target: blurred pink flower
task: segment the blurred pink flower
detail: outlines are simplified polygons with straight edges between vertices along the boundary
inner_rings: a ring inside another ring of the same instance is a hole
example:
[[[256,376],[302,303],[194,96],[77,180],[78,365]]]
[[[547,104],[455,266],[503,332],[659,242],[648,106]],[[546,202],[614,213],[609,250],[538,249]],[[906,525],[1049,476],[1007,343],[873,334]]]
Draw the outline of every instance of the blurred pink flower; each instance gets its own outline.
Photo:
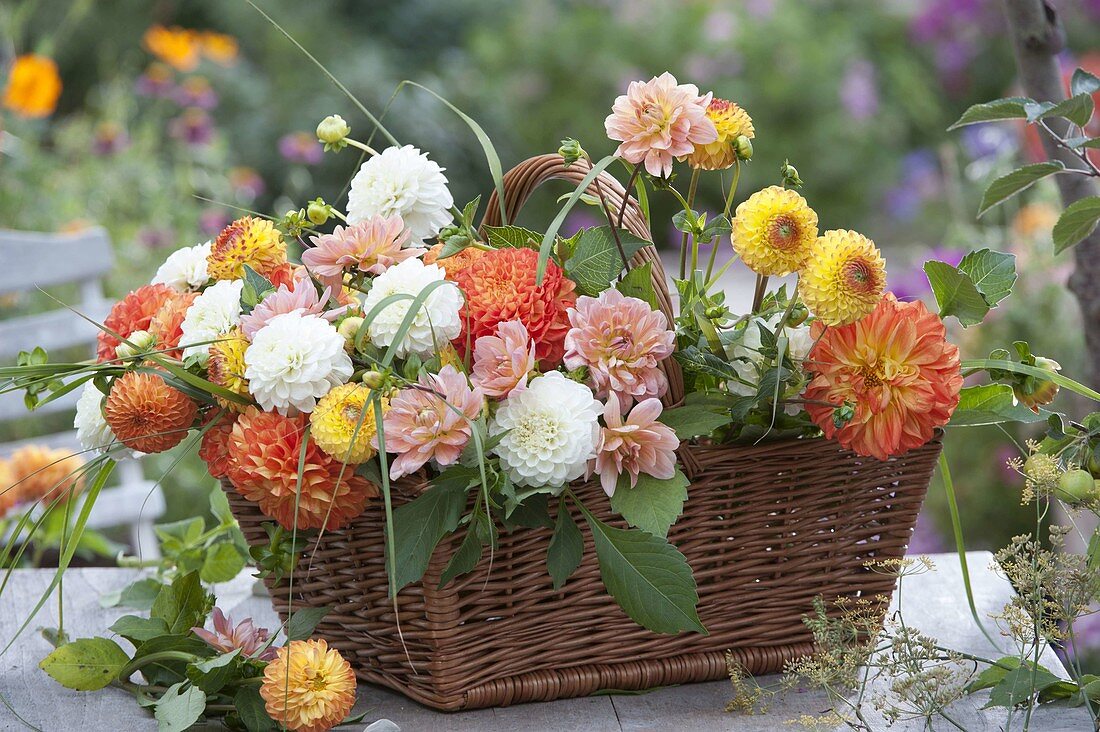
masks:
[[[478,416],[484,405],[484,396],[480,388],[470,388],[465,375],[451,365],[446,365],[436,374],[425,373],[420,376],[418,387],[402,388],[392,400],[383,420],[383,430],[386,452],[399,454],[390,466],[390,478],[396,479],[416,471],[432,458],[442,467],[456,463],[472,433],[470,421]],[[379,443],[377,435],[373,442],[377,449]]]
[[[711,99],[711,93],[701,96],[695,84],[678,85],[675,77],[666,72],[648,82],[633,81],[629,84],[627,94],[616,97],[611,114],[605,119],[605,130],[610,139],[622,142],[614,154],[635,165],[643,163],[650,175],[666,177],[671,173],[674,159],[691,153],[697,144],[707,144],[717,140],[717,131],[713,123],[705,114]]]
[[[659,479],[673,478],[675,471],[675,451],[679,445],[679,440],[671,428],[657,420],[663,410],[661,402],[655,398],[649,398],[642,401],[632,409],[626,419],[622,418],[618,402],[614,399],[608,400],[604,414],[605,427],[601,428],[597,449],[597,456],[591,465],[600,476],[602,487],[608,496],[613,496],[620,474],[630,474],[630,488],[636,487],[639,474],[645,473]]]
[[[623,409],[628,409],[635,400],[663,396],[668,388],[667,378],[658,363],[673,352],[674,336],[663,313],[652,310],[647,303],[639,299],[625,296],[616,289],[607,289],[596,298],[581,296],[568,312],[571,327],[565,338],[565,366],[571,370],[586,366],[589,370],[589,380],[597,398],[602,399],[611,395],[617,397]]]
[[[257,332],[276,316],[296,311],[302,314],[317,314],[331,322],[346,312],[347,306],[325,311],[325,307],[331,299],[331,288],[327,287],[322,294],[318,294],[317,288],[307,275],[295,279],[291,288],[282,283],[275,292],[268,294],[250,313],[240,316],[241,328],[246,338],[251,341]]]
[[[323,149],[315,134],[299,131],[284,135],[279,139],[278,148],[282,157],[289,162],[307,165],[317,165],[323,158]]]
[[[536,368],[536,347],[522,322],[517,319],[497,324],[497,335],[480,336],[475,342],[471,380],[486,396],[504,398],[514,391],[520,391],[526,388],[529,373]]]
[[[200,76],[192,76],[186,78],[172,90],[171,96],[180,106],[189,107],[196,107],[209,110],[215,108],[218,103],[218,97],[207,78]]]
[[[219,608],[214,608],[212,616],[214,630],[210,631],[196,626],[191,629],[196,635],[213,648],[223,653],[228,653],[240,648],[242,657],[253,657],[268,639],[269,633],[268,629],[254,627],[251,617],[247,618],[234,627],[231,617],[226,617]],[[269,647],[255,657],[259,660],[270,661],[276,657],[276,648]]]
[[[191,146],[202,146],[210,143],[214,136],[214,121],[205,110],[195,107],[188,107],[180,115],[169,122],[169,132],[172,137]]]
[[[199,222],[199,228],[204,234],[211,235],[217,234],[221,231],[230,223],[231,219],[229,215],[219,209],[213,208],[207,208],[200,213]]]
[[[302,261],[308,269],[328,284],[337,286],[346,270],[354,268],[359,271],[378,275],[394,264],[426,253],[426,249],[414,247],[403,248],[410,235],[399,215],[385,217],[376,215],[368,219],[347,227],[337,225],[331,234],[310,237],[315,246],[302,253]]]

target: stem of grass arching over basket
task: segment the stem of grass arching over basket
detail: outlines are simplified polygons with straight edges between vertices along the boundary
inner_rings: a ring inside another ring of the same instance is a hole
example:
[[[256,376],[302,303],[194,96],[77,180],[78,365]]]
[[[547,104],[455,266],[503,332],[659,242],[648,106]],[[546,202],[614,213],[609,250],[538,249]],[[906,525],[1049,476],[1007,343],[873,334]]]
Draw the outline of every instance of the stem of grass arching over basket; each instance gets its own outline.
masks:
[[[621,240],[619,233],[619,229],[612,217],[612,213],[603,192],[601,183],[598,176],[594,182],[601,207],[608,221],[610,231],[620,256],[623,267],[620,273],[630,270],[630,264]],[[585,153],[585,158],[591,167],[593,162],[589,156]],[[629,196],[629,188],[624,194],[624,196]]]

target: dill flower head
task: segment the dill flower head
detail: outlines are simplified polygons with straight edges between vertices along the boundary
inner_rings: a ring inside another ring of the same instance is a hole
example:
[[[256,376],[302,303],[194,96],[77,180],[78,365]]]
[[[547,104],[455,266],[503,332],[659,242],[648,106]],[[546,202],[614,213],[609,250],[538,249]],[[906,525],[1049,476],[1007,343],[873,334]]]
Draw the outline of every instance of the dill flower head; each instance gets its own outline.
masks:
[[[207,259],[207,270],[209,277],[219,280],[232,280],[244,277],[244,265],[269,278],[287,261],[286,244],[281,234],[269,220],[246,216],[233,222],[220,233],[213,243]]]
[[[824,233],[812,246],[804,268],[800,275],[799,292],[808,309],[821,322],[827,325],[843,325],[854,322],[872,312],[883,296],[886,278],[885,262],[872,240],[854,231],[832,230]]]
[[[797,191],[771,186],[754,193],[737,207],[733,224],[731,239],[733,247],[745,264],[758,274],[781,276],[801,269],[818,234],[818,216]]]
[[[741,134],[750,139],[754,137],[754,127],[751,119],[745,110],[735,103],[724,99],[714,98],[707,107],[706,116],[714,123],[718,137],[714,141],[695,145],[694,151],[687,156],[688,163],[694,168],[705,170],[723,170],[733,166],[737,158],[734,143]]]
[[[356,680],[349,663],[334,649],[329,648],[324,639],[311,640],[295,640],[278,649],[276,658],[267,665],[260,691],[270,717],[293,732],[324,732],[340,724],[351,710],[355,702]]]
[[[158,374],[130,371],[115,380],[103,408],[106,421],[116,437],[129,448],[144,453],[159,453],[175,447],[183,440],[198,414],[196,403],[182,392],[170,386]]]
[[[3,106],[26,118],[40,118],[49,116],[55,110],[62,88],[62,84],[56,63],[50,58],[35,54],[26,54],[17,57],[11,65],[2,100]]]
[[[369,460],[376,452],[372,444],[376,431],[376,422],[370,389],[362,383],[347,383],[334,388],[320,400],[310,416],[312,438],[323,451],[336,460],[356,465]],[[386,410],[388,400],[382,398],[382,412]]]
[[[208,378],[211,382],[242,396],[249,397],[248,381],[244,375],[246,367],[244,356],[249,344],[239,328],[234,328],[217,342],[209,345]],[[227,408],[239,411],[243,409],[243,405],[218,397],[218,403]]]

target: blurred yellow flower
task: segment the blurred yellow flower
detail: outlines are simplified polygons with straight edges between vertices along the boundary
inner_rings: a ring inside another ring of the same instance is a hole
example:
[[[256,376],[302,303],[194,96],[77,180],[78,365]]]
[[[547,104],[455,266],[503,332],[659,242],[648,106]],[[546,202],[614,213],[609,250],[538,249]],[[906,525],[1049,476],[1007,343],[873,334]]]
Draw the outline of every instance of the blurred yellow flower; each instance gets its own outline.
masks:
[[[314,640],[295,640],[278,649],[276,659],[267,665],[260,691],[268,714],[272,719],[295,732],[324,732],[340,724],[351,710],[355,702],[356,681],[349,664],[335,649],[330,649],[324,639]]]
[[[200,59],[201,41],[200,35],[193,30],[155,25],[148,28],[143,37],[143,44],[147,51],[179,71],[193,71],[197,66]]]
[[[239,51],[238,41],[232,35],[210,31],[203,31],[200,36],[202,52],[209,59],[225,66],[231,65],[236,61]]]
[[[62,88],[61,80],[56,63],[50,58],[34,54],[25,54],[16,58],[11,66],[3,97],[3,105],[22,117],[33,118],[47,117],[55,110]]]
[[[724,99],[714,98],[707,107],[706,116],[714,123],[719,138],[715,141],[696,145],[693,152],[686,157],[690,167],[706,170],[722,170],[732,167],[737,158],[734,143],[741,134],[750,139],[754,138],[754,127],[751,119],[745,111],[735,103]]]
[[[818,217],[801,195],[794,191],[775,186],[770,186],[755,193],[737,207],[731,237],[733,247],[748,267],[762,275],[785,275],[801,269],[818,233]]]
[[[820,321],[828,325],[844,325],[856,321],[872,312],[883,296],[886,277],[885,263],[873,241],[857,232],[844,230],[831,230],[824,233],[813,245],[799,278],[799,292],[808,309]]]
[[[1049,235],[1059,215],[1058,211],[1050,205],[1045,203],[1033,203],[1022,206],[1013,219],[1012,226],[1015,233],[1023,238],[1032,239],[1044,235]]]

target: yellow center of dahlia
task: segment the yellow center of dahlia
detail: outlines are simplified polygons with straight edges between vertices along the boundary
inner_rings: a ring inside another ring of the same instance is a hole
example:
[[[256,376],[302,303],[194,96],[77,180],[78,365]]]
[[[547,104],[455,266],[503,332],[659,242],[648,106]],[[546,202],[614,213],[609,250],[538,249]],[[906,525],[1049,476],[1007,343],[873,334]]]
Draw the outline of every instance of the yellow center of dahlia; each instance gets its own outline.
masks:
[[[359,464],[373,457],[375,450],[372,444],[376,431],[376,420],[373,409],[370,389],[360,383],[350,383],[336,387],[320,400],[310,418],[312,436],[317,445],[327,454],[339,461],[346,461],[350,464]],[[388,400],[382,398],[383,412],[388,405]]]
[[[755,193],[737,207],[731,239],[734,248],[746,265],[759,274],[782,276],[801,269],[817,236],[818,218],[802,196],[792,190],[771,186]]]
[[[871,312],[882,298],[885,285],[885,263],[871,239],[852,231],[834,230],[825,232],[815,243],[809,254],[805,267],[800,274],[799,291],[807,307],[818,319],[829,325],[842,325],[856,321]]]

